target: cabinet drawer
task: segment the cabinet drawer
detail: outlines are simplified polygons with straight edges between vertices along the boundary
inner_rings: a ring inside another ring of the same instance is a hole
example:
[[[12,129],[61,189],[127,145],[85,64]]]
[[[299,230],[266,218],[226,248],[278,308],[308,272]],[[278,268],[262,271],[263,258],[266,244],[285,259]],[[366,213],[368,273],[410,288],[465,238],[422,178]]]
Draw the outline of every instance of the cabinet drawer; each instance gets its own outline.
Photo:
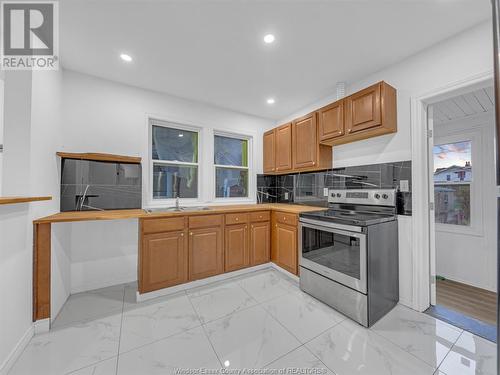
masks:
[[[193,216],[189,217],[189,228],[199,228],[214,227],[221,226],[222,224],[222,215],[203,215],[201,216]]]
[[[250,213],[250,220],[251,222],[268,221],[270,220],[270,212],[268,211],[260,211],[258,212],[254,212]]]
[[[226,225],[237,224],[242,223],[246,223],[248,220],[248,214],[246,213],[233,213],[231,214],[227,214],[225,215],[225,219]]]
[[[163,232],[184,230],[185,226],[185,217],[176,217],[174,218],[148,219],[144,219],[142,226],[144,235],[145,234],[159,233]]]
[[[297,216],[296,214],[292,214],[283,212],[276,212],[275,215],[276,221],[279,223],[291,225],[297,225],[297,220],[298,222]]]

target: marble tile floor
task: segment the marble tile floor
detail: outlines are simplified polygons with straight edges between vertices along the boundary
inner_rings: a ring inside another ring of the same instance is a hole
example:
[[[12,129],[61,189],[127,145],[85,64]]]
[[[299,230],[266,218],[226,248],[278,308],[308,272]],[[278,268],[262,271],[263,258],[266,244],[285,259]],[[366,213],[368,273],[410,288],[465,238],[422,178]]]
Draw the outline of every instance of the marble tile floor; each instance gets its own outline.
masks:
[[[33,338],[11,370],[10,375],[96,375],[203,374],[189,369],[269,369],[263,374],[280,374],[276,368],[311,369],[307,374],[431,375],[496,374],[496,345],[430,316],[399,305],[370,329],[366,329],[301,291],[296,283],[279,272],[270,269],[256,272],[141,303],[135,303],[136,285],[121,285],[71,296],[54,323],[50,332]]]

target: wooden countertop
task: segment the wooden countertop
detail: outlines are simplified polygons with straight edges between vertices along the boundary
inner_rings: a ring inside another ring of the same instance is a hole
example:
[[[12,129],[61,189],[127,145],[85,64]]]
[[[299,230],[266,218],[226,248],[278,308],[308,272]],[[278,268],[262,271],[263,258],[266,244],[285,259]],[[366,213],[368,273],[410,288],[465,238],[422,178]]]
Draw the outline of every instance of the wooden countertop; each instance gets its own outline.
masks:
[[[205,215],[229,213],[233,212],[271,210],[298,214],[302,212],[309,212],[327,209],[323,207],[276,203],[274,204],[244,204],[238,205],[208,206],[211,210],[184,211],[162,212],[147,213],[146,211],[141,209],[121,210],[93,211],[62,212],[35,220],[34,224],[47,223],[70,222],[84,221],[105,220],[111,220],[149,218],[180,216]]]
[[[12,196],[8,197],[0,197],[0,205],[14,204],[31,202],[38,201],[45,201],[53,199],[51,198],[53,197],[49,196],[29,197],[25,196]]]

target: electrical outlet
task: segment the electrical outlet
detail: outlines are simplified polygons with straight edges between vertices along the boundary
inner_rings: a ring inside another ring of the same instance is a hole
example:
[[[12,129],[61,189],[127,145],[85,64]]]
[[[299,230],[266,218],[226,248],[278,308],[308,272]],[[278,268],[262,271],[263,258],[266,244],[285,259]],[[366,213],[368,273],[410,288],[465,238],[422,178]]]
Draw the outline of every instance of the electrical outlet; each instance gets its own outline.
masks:
[[[287,200],[289,199],[289,194],[290,193],[286,192],[284,194],[284,199]]]
[[[409,192],[409,181],[407,180],[400,180],[400,191],[403,192]]]
[[[329,188],[323,188],[323,195],[324,197],[328,197],[329,192],[328,189]]]

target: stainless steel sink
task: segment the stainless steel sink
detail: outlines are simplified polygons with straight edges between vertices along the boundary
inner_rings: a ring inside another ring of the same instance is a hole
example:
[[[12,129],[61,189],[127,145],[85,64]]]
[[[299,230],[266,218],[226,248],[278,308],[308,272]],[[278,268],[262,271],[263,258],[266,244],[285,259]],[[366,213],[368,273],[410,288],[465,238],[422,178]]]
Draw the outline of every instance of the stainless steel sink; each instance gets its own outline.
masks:
[[[152,208],[144,210],[148,213],[174,212],[193,211],[204,211],[209,210],[212,208],[205,206],[193,206],[189,207],[185,206],[180,206],[182,207],[170,207]]]

